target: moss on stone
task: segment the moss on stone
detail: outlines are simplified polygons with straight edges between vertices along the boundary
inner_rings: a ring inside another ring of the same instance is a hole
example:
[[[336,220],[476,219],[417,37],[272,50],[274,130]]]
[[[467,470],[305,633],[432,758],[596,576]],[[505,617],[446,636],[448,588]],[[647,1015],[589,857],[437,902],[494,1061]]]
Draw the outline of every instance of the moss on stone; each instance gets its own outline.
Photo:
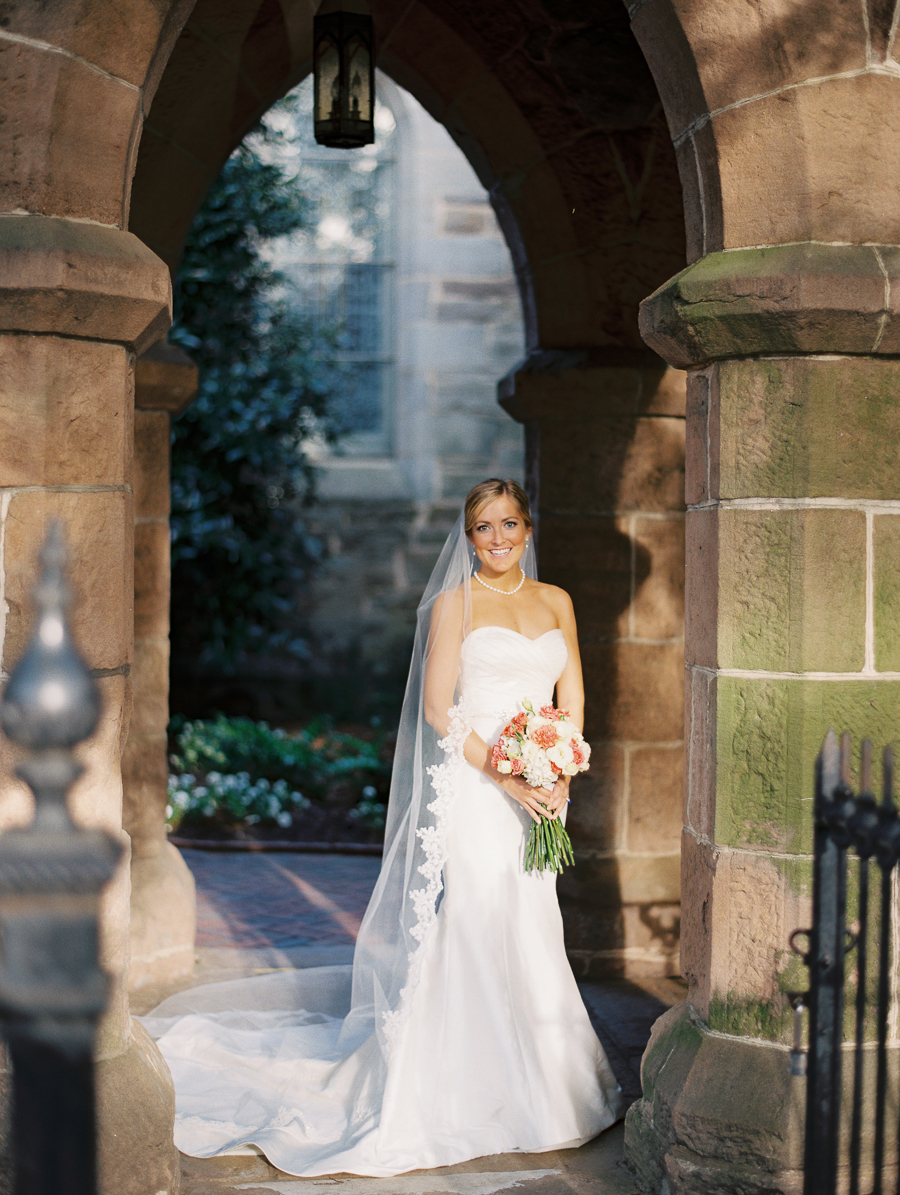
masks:
[[[895,464],[900,443],[900,409],[895,398],[900,380],[900,362],[890,358],[848,357],[824,359],[792,358],[725,361],[718,366],[720,497],[800,497],[894,498],[900,496],[900,475]]]
[[[874,518],[874,598],[875,664],[879,670],[900,672],[900,515],[879,515]]]
[[[863,512],[837,509],[766,511],[731,509],[720,512],[719,557],[719,662],[721,666],[764,671],[861,671],[865,658],[865,591],[866,523]]]
[[[740,1037],[753,1037],[771,1041],[790,1041],[793,1012],[787,999],[781,992],[772,1000],[753,999],[728,993],[726,997],[713,997],[710,1003],[709,1026],[716,1031]]]
[[[848,730],[856,744],[868,736],[876,746],[876,785],[880,782],[880,747],[894,740],[900,720],[900,681],[820,681],[802,678],[777,680],[719,677],[717,689],[717,787],[715,840],[723,845],[760,847],[804,855],[812,851],[812,808],[815,760],[828,729]]]

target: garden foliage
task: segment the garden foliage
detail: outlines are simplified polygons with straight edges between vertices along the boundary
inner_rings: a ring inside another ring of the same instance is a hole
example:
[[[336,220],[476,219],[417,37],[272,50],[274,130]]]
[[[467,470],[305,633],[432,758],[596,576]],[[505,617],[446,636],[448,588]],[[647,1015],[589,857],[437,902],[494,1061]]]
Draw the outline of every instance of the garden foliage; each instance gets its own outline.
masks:
[[[348,786],[353,804],[350,818],[368,829],[384,825],[384,802],[391,769],[380,745],[333,729],[324,718],[293,734],[246,718],[219,717],[205,721],[174,720],[175,741],[170,763],[173,772],[169,780],[169,823],[214,821],[247,825],[272,823],[285,827],[313,801],[322,802],[338,784]]]
[[[279,273],[266,261],[266,243],[302,228],[307,206],[293,179],[266,146],[281,136],[262,123],[231,156],[199,209],[186,243],[174,291],[174,322],[169,338],[186,349],[200,368],[199,396],[173,426],[172,469],[172,653],[229,668],[244,654],[277,651],[303,653],[304,645],[283,629],[298,586],[320,555],[319,544],[305,530],[300,508],[312,495],[312,474],[302,446],[310,436],[331,438],[326,405],[332,377],[325,362],[331,349],[329,333],[316,330],[281,297]]]

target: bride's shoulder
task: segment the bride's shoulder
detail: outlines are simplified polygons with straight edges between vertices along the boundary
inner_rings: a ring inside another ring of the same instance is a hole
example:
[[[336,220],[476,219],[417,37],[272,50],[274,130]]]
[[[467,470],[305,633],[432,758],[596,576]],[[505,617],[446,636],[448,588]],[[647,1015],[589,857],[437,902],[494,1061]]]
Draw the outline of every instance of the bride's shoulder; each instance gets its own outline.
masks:
[[[555,585],[534,580],[533,585],[534,587],[532,591],[537,598],[558,609],[571,610],[572,606],[571,598],[565,590]]]
[[[465,587],[461,585],[455,588],[442,591],[435,599],[432,611],[432,624],[438,621],[442,622],[449,619],[458,621],[462,619],[465,607]]]
[[[574,611],[571,599],[565,590],[555,585],[536,581],[532,599],[542,604],[551,611],[557,625],[565,630],[568,626],[574,626]]]

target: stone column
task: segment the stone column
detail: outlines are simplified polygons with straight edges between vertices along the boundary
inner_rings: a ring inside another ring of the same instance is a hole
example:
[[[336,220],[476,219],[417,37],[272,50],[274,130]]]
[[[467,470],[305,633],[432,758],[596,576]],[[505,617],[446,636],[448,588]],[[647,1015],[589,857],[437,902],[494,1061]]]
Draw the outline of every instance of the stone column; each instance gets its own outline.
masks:
[[[70,799],[76,820],[122,834],[121,752],[127,735],[131,701],[133,570],[133,353],[165,332],[170,318],[170,284],[166,267],[134,237],[113,227],[43,216],[6,214],[0,220],[0,443],[0,559],[2,667],[7,676],[25,646],[31,627],[30,590],[35,578],[36,555],[50,517],[62,519],[70,554],[70,573],[76,597],[72,631],[103,692],[104,709],[99,731],[83,750],[84,773]],[[129,874],[126,862],[102,898],[100,956],[113,981],[112,998],[97,1041],[98,1119],[100,1182],[104,1195],[153,1195],[178,1189],[178,1159],[170,1138],[175,1105],[170,1079],[156,1047],[129,1016],[125,984],[128,961]],[[2,740],[0,829],[27,819],[30,798],[13,776],[10,747]]]
[[[194,963],[195,895],[193,878],[177,849],[167,841],[165,819],[167,796],[167,740],[169,665],[170,447],[171,419],[182,412],[197,393],[198,370],[188,356],[176,346],[160,341],[137,359],[135,373],[135,433],[134,528],[135,542],[133,708],[129,737],[123,757],[123,825],[132,840],[130,954],[129,987],[134,989],[151,982],[164,982],[192,972]]]
[[[570,824],[578,866],[559,881],[570,958],[579,976],[677,974],[682,759],[684,375],[645,350],[593,350],[536,353],[500,384],[501,404],[526,427],[527,481],[536,512],[540,577],[569,591],[575,606],[586,685],[586,736],[593,746],[591,770],[574,782]]]
[[[787,1053],[792,1015],[784,991],[807,986],[806,971],[787,948],[791,930],[809,924],[814,760],[829,727],[882,744],[896,738],[900,709],[900,420],[900,320],[896,314],[900,257],[898,247],[799,244],[712,254],[690,267],[644,302],[641,327],[647,342],[676,366],[688,368],[686,682],[688,740],[683,847],[683,971],[690,984],[689,1001],[658,1021],[643,1063],[643,1099],[627,1115],[627,1156],[649,1192],[668,1182],[671,1193],[793,1192],[801,1189],[803,1081],[789,1077]]]

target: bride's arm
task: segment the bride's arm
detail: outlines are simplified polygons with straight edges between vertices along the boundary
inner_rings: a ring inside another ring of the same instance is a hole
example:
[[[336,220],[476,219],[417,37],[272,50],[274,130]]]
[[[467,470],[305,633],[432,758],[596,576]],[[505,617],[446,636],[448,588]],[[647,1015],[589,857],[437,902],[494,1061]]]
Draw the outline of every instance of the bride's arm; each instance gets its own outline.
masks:
[[[442,738],[447,735],[450,723],[449,711],[453,705],[459,671],[460,651],[463,634],[463,600],[460,594],[441,596],[435,603],[432,614],[425,671],[424,694],[424,713],[427,721]],[[542,802],[550,803],[550,790],[533,788],[519,777],[501,775],[491,766],[491,748],[475,731],[470,731],[464,743],[464,758],[491,779],[511,797],[524,807],[536,822],[549,815]]]

